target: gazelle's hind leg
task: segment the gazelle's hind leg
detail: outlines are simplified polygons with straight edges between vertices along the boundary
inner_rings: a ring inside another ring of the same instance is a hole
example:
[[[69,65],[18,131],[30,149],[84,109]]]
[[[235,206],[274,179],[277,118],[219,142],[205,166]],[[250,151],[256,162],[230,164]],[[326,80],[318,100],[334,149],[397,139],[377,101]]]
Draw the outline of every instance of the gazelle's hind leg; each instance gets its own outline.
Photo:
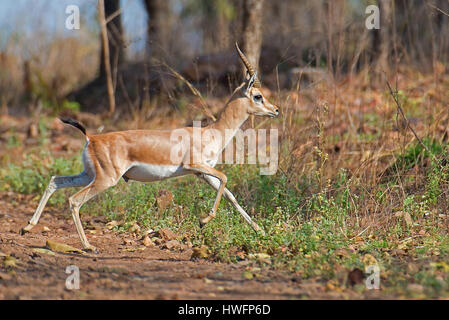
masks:
[[[20,230],[22,235],[33,228],[37,224],[46,205],[49,199],[54,192],[59,189],[73,187],[80,187],[87,186],[94,178],[90,176],[85,171],[80,174],[71,176],[53,176],[43,195],[37,208],[34,214],[28,223],[25,227]]]
[[[226,199],[232,204],[243,217],[246,221],[255,231],[258,231],[264,234],[264,232],[250,217],[245,211],[238,203],[233,194],[226,188],[224,188],[223,194]],[[201,174],[198,176],[204,180],[215,189],[218,190],[220,185],[220,180],[212,176],[204,174]]]
[[[207,165],[201,164],[184,164],[184,168],[192,171],[198,174],[203,174],[208,175],[214,177],[219,183],[217,189],[217,195],[212,209],[208,216],[200,220],[200,225],[203,226],[215,217],[225,186],[227,182],[227,178],[225,174]]]
[[[78,234],[82,243],[84,249],[89,251],[96,252],[96,248],[89,243],[86,237],[80,218],[79,213],[81,206],[89,200],[103,191],[116,184],[119,181],[113,181],[109,178],[105,179],[97,175],[94,181],[88,186],[69,198],[69,202],[72,215],[75,225]]]

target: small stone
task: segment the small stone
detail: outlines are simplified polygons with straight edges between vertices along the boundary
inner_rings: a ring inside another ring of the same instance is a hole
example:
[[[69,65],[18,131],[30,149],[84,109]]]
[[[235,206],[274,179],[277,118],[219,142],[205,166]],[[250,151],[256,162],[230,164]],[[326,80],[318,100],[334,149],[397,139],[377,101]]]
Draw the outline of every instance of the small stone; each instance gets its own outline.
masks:
[[[167,242],[166,242],[164,246],[164,248],[168,249],[169,250],[175,250],[180,248],[181,246],[180,242],[176,240],[171,240]]]
[[[165,241],[175,240],[177,237],[177,235],[173,232],[170,230],[166,228],[162,228],[158,230],[157,235],[157,236]]]
[[[148,247],[152,247],[156,245],[155,244],[149,237],[150,236],[145,236],[142,242],[144,246]]]

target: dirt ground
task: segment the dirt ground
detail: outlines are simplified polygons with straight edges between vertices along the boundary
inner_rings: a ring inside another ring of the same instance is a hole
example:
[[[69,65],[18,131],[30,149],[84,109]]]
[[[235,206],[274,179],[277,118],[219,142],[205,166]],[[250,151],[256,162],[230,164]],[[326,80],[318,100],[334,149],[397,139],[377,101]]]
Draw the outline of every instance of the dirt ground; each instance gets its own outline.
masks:
[[[204,260],[191,260],[192,249],[176,252],[164,249],[162,245],[147,248],[130,234],[123,234],[111,231],[101,217],[81,217],[87,228],[89,242],[97,247],[99,253],[61,253],[43,249],[48,239],[80,248],[81,245],[69,212],[60,212],[47,207],[38,225],[29,233],[22,236],[19,232],[31,217],[34,209],[28,206],[30,196],[3,192],[0,196],[0,255],[12,257],[15,262],[13,266],[0,265],[0,299],[249,299],[358,298],[355,291],[342,293],[326,291],[324,283],[303,280],[293,274],[275,270],[269,267],[259,268],[248,261],[243,261],[233,264],[220,263]],[[72,265],[78,266],[80,273],[80,288],[76,290],[66,289],[66,268]],[[242,275],[250,269],[254,276],[251,280]]]

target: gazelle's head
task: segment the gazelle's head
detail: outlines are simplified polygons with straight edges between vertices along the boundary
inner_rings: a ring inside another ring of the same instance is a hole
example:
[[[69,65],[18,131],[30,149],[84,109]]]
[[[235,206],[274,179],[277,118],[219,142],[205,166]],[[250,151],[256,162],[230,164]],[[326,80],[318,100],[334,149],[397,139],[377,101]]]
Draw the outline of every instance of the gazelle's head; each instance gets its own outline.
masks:
[[[271,104],[268,100],[263,94],[261,90],[261,83],[257,77],[257,73],[247,59],[236,43],[236,49],[238,54],[245,66],[250,77],[246,85],[243,89],[244,97],[249,100],[246,101],[247,109],[248,114],[263,116],[276,117],[279,113],[279,108],[275,105]]]

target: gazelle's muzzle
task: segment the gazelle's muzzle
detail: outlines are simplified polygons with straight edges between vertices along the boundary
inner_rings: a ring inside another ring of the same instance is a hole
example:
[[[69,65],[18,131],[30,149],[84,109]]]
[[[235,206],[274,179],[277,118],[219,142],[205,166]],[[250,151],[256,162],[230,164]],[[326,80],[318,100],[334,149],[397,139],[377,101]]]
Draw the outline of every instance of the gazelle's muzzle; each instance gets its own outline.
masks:
[[[272,118],[277,117],[279,114],[279,108],[277,106],[273,105],[272,106],[271,110],[268,111],[267,115]]]

